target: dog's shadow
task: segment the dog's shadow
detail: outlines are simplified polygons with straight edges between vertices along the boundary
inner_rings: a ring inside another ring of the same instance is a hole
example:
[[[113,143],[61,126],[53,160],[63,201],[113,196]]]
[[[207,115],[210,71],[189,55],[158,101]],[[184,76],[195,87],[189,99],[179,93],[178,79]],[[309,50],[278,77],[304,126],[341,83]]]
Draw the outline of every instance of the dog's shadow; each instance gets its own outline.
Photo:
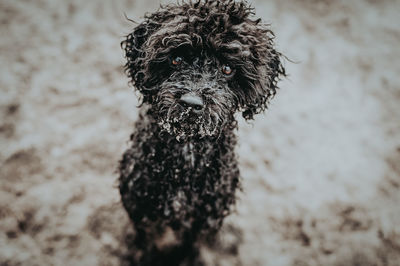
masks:
[[[121,204],[115,203],[98,207],[89,218],[87,224],[87,228],[91,236],[95,238],[100,244],[100,252],[101,260],[113,265],[130,266],[139,266],[135,262],[140,255],[140,251],[136,250],[135,245],[136,234],[129,218]],[[237,266],[241,265],[239,257],[239,249],[243,239],[242,229],[230,223],[226,223],[216,235],[211,237],[200,239],[194,248],[185,246],[162,251],[154,252],[153,264],[166,266],[170,265],[177,266],[226,265],[230,265]]]

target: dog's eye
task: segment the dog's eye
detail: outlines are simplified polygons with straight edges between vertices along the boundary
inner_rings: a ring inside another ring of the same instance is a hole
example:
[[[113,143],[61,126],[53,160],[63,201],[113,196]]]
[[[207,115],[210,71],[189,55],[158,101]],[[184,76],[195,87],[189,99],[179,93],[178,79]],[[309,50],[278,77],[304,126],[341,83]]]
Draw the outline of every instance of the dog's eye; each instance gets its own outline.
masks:
[[[179,57],[175,57],[172,61],[172,64],[176,66],[181,64],[183,60],[182,58],[178,56]]]
[[[233,71],[233,69],[228,65],[223,65],[222,68],[222,72],[226,75],[231,75]]]

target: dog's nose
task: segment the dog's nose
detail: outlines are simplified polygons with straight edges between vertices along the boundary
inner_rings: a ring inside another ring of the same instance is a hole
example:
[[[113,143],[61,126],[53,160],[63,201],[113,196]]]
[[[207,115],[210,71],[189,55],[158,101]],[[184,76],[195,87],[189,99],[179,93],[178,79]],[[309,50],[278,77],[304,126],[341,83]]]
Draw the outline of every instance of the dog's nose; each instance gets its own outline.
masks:
[[[179,104],[184,107],[186,108],[191,107],[193,111],[197,113],[201,111],[203,109],[204,103],[203,105],[203,100],[198,96],[192,93],[187,93],[183,95],[182,95],[179,101]]]

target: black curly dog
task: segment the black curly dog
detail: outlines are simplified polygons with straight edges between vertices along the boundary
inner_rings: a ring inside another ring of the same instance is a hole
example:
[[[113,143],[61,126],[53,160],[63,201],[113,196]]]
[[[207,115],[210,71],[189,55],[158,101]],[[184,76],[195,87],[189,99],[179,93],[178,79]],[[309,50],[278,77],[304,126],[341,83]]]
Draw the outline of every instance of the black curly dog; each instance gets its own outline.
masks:
[[[135,125],[135,130],[131,137],[131,146],[124,154],[120,164],[120,192],[124,206],[134,224],[136,232],[132,265],[196,265],[196,241],[215,235],[235,203],[235,192],[239,186],[239,172],[234,150],[236,139],[234,131],[238,126],[233,114],[240,111],[247,120],[266,109],[268,102],[276,93],[278,80],[286,74],[280,60],[282,55],[273,48],[273,32],[259,19],[253,19],[254,11],[246,2],[224,1],[207,1],[199,0],[164,6],[154,13],[145,15],[145,21],[136,27],[121,44],[127,60],[125,68],[133,86],[140,92],[142,102],[139,118]]]

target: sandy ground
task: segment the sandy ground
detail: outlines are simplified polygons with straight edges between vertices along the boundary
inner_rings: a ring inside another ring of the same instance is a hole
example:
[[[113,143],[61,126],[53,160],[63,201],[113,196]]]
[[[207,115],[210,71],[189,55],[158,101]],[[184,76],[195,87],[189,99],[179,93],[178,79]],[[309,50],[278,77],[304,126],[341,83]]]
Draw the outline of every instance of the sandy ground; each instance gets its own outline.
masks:
[[[277,37],[278,48],[295,63],[285,62],[290,78],[282,82],[280,91],[266,115],[259,115],[254,123],[240,122],[238,151],[244,187],[235,214],[229,217],[221,237],[229,243],[234,227],[235,237],[231,244],[237,249],[236,257],[228,252],[203,248],[202,253],[209,265],[242,265],[293,266],[320,265],[347,266],[400,265],[400,1],[377,1],[279,0],[253,1],[258,16],[271,23]],[[124,13],[139,22],[144,12],[154,10],[158,5],[158,1],[58,1],[44,0],[30,1],[2,0],[0,7],[0,265],[120,265],[126,255],[125,238],[131,234],[129,222],[120,204],[115,171],[119,158],[124,150],[136,116],[137,100],[123,73],[122,66],[124,62],[119,43],[133,27],[124,17]]]

